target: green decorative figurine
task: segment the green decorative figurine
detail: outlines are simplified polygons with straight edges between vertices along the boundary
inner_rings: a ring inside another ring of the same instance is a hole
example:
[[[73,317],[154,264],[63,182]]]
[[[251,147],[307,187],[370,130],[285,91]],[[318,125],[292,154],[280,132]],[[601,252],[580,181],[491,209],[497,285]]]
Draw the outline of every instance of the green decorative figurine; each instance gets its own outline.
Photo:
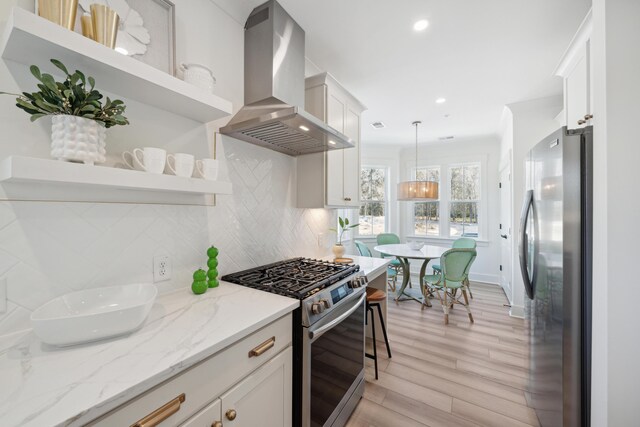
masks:
[[[209,269],[206,274],[208,281],[208,288],[214,288],[219,285],[217,268],[218,264],[217,257],[219,252],[217,248],[212,245],[207,251],[208,260],[207,265]]]
[[[200,269],[195,271],[193,275],[194,280],[192,284],[192,289],[193,293],[197,295],[205,293],[208,287],[207,282],[207,274],[204,270]]]

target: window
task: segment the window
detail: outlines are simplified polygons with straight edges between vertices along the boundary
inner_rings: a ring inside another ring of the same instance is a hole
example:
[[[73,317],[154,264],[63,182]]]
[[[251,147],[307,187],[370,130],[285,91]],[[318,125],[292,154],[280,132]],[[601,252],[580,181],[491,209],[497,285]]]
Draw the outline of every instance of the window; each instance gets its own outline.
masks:
[[[457,165],[449,167],[450,177],[450,197],[449,210],[450,236],[455,237],[461,236],[478,237],[478,210],[480,199],[480,164],[474,163]]]
[[[361,170],[360,180],[361,192],[361,206],[359,212],[359,220],[358,235],[363,236],[373,236],[385,232],[386,226],[386,184],[387,172],[386,168],[374,167],[363,167]]]
[[[440,236],[440,201],[430,201],[428,202],[418,202],[414,203],[414,234],[417,236]],[[426,180],[431,181],[440,182],[440,167],[426,167],[415,170],[415,180],[422,181]]]

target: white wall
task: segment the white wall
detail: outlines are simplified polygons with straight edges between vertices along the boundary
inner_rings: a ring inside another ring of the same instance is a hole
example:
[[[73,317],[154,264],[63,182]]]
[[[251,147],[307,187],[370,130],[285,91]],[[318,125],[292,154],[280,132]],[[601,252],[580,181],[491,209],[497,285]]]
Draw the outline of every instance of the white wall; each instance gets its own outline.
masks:
[[[471,272],[471,279],[491,283],[498,283],[499,259],[498,222],[490,219],[499,217],[498,169],[499,159],[499,146],[498,139],[494,137],[479,137],[473,140],[439,143],[421,144],[419,150],[419,165],[440,165],[446,177],[446,165],[456,163],[477,161],[482,163],[484,206],[483,214],[485,227],[478,243],[478,255]],[[425,238],[412,236],[410,203],[396,201],[396,189],[397,183],[408,178],[415,161],[415,148],[394,146],[366,145],[362,146],[362,165],[388,165],[390,169],[390,194],[389,231],[398,234],[403,242],[408,239],[423,240],[429,244],[444,246],[450,246],[453,240],[448,238]],[[375,246],[375,239],[360,238],[371,247]],[[412,267],[418,271],[420,266],[415,262]]]
[[[0,278],[7,278],[9,306],[7,313],[0,313],[0,337],[29,327],[29,312],[56,295],[83,288],[152,280],[152,259],[155,254],[170,254],[173,265],[173,280],[158,284],[163,292],[189,287],[193,270],[206,264],[205,249],[212,243],[220,248],[220,269],[221,274],[294,256],[322,256],[329,253],[329,248],[318,246],[317,235],[335,224],[335,212],[326,210],[304,210],[295,208],[296,171],[294,158],[222,136],[218,144],[218,158],[224,158],[221,179],[230,179],[234,189],[234,196],[219,196],[217,207],[155,205],[118,203],[24,202],[8,200],[4,192],[0,192]],[[216,93],[232,101],[236,111],[243,105],[243,27],[209,0],[176,0],[177,62],[197,62],[211,67],[217,79]],[[170,151],[187,151],[204,158],[211,155],[212,133],[224,120],[206,126],[125,99],[131,126],[108,130],[107,146],[108,164],[116,163],[122,150],[145,145],[165,146]],[[0,100],[1,158],[13,154],[49,158],[49,123],[46,119],[32,124],[26,114],[16,108],[11,97],[1,96]],[[0,62],[0,90],[16,91],[17,87],[4,62]],[[0,20],[5,20],[12,2],[33,9],[33,1],[13,1],[0,4]],[[71,68],[82,64],[66,64]]]
[[[640,146],[637,139],[637,119],[640,115],[640,85],[637,80],[640,73],[640,50],[628,48],[640,44],[640,2],[633,0],[593,0],[594,30],[592,40],[592,58],[594,67],[594,220],[593,307],[592,421],[594,427],[617,427],[638,425],[638,416],[640,372],[640,344],[637,315],[640,290],[634,268],[637,261],[637,245],[640,240],[640,229],[632,225],[640,210],[637,186],[637,172],[640,159]]]
[[[525,295],[524,284],[520,274],[517,244],[517,235],[520,212],[525,190],[525,177],[524,168],[525,156],[532,147],[545,137],[559,128],[558,124],[555,118],[561,110],[563,102],[561,96],[537,99],[506,105],[507,110],[503,116],[503,129],[500,152],[503,156],[510,154],[512,177],[511,185],[512,191],[512,243],[512,276],[511,315],[517,317],[524,317],[524,299]]]

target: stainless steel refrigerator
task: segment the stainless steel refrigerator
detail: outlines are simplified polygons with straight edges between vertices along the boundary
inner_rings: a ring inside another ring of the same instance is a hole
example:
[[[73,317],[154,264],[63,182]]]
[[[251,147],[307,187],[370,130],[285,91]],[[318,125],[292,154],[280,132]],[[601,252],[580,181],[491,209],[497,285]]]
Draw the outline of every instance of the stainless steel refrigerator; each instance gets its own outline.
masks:
[[[526,323],[529,333],[529,353],[530,382],[527,396],[529,405],[534,408],[542,427],[590,426],[591,312],[592,217],[592,127],[575,130],[560,129],[537,144],[528,154],[525,162],[527,186],[521,214],[519,244],[520,265],[526,291],[525,302]]]

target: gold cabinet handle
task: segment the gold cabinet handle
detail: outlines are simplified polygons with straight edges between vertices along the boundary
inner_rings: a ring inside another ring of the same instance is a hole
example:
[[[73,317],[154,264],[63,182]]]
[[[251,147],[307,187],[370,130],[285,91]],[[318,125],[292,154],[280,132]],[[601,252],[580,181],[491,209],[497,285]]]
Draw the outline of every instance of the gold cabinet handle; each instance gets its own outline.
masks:
[[[275,345],[275,339],[276,341],[275,335],[264,342],[260,344],[251,350],[250,350],[248,355],[250,357],[248,358],[260,356]]]
[[[593,118],[593,115],[592,114],[588,114],[584,116],[584,119],[588,121],[589,120]]]
[[[237,412],[233,409],[229,409],[225,414],[226,418],[231,421],[232,421],[236,418],[237,414]]]
[[[172,415],[179,411],[182,403],[186,400],[186,395],[183,393],[172,400],[135,423],[130,427],[155,427]]]
[[[586,120],[581,119],[576,122],[578,123],[576,124],[581,125],[586,123]]]
[[[349,197],[344,198],[345,201],[349,201],[353,200]]]
[[[223,423],[220,421],[216,421],[210,426],[213,427],[223,427]]]

